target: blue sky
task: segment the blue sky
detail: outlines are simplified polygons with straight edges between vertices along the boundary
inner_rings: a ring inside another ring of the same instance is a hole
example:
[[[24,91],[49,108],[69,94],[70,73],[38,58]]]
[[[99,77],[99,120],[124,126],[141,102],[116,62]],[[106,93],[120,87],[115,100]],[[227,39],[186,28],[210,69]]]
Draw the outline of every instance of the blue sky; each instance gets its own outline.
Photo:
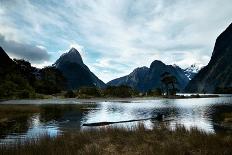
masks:
[[[129,74],[135,67],[149,66],[152,61],[157,59],[162,61],[167,64],[176,64],[183,68],[195,63],[206,66],[211,56],[216,38],[232,21],[232,0],[58,0],[0,0],[0,44],[12,58],[23,58],[30,61],[34,66],[41,67],[51,65],[62,53],[66,52],[72,47],[77,48],[81,54],[86,65],[101,79],[106,82],[114,78]]]

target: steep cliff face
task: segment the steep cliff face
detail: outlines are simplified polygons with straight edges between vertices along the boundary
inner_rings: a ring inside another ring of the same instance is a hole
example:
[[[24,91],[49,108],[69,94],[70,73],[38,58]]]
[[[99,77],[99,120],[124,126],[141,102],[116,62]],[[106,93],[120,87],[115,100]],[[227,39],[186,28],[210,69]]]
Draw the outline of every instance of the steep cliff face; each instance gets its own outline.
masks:
[[[6,53],[2,48],[1,46],[0,49],[0,80],[4,78],[3,77],[7,76],[5,75],[11,72],[15,72],[16,68],[16,64],[15,63]]]
[[[192,79],[186,88],[187,93],[188,92],[206,92],[211,93],[215,92],[217,88],[227,88],[232,87],[232,24],[230,24],[228,28],[222,33],[219,36],[216,40],[215,46],[213,52],[211,59],[207,66],[206,66],[200,70],[198,74]]]
[[[64,53],[53,65],[54,66],[63,73],[67,81],[67,89],[77,89],[81,87],[88,86],[92,87],[95,86],[99,88],[101,88],[105,87],[105,84],[95,75],[90,71],[88,67],[84,64],[81,56],[79,52],[74,48],[72,48],[68,53]]]
[[[5,66],[9,65],[13,63],[13,60],[11,59],[10,58],[2,48],[1,46],[0,48],[0,66]]]
[[[183,90],[184,88],[187,84],[189,80],[188,79],[183,70],[179,67],[178,66],[166,65],[163,62],[156,60],[151,63],[150,68],[146,67],[143,67],[135,69],[133,72],[126,76],[116,79],[113,80],[107,83],[109,85],[115,86],[124,85],[130,86],[138,90],[138,91],[145,92],[151,89],[160,88],[161,86],[161,81],[160,77],[164,72],[168,72],[176,77],[177,79],[178,84],[177,85],[178,89]]]

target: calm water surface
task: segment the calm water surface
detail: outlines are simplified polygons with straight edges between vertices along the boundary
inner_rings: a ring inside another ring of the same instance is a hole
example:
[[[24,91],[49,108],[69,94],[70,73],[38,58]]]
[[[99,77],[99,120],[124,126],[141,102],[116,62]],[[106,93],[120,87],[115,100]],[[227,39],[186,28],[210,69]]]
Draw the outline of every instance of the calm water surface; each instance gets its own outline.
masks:
[[[94,127],[84,127],[83,124],[88,123],[102,122],[107,121],[111,122],[120,121],[124,121],[136,119],[143,119],[156,117],[158,113],[164,115],[165,123],[172,128],[175,128],[176,124],[184,125],[187,128],[196,127],[207,132],[226,132],[227,130],[232,131],[232,126],[227,126],[223,127],[219,125],[221,123],[217,121],[217,117],[223,113],[232,112],[232,95],[227,95],[216,98],[205,98],[183,99],[163,99],[135,100],[103,102],[99,101],[90,103],[86,102],[81,102],[75,99],[62,99],[40,100],[19,100],[2,102],[0,105],[0,109],[7,105],[11,104],[11,106],[20,106],[24,107],[29,106],[34,106],[40,109],[38,112],[34,112],[25,116],[15,114],[10,120],[3,124],[0,123],[0,143],[13,142],[27,138],[37,138],[41,135],[47,134],[51,136],[56,136],[65,132],[71,132],[77,130],[84,130]],[[139,122],[143,122],[148,129],[160,123],[164,123],[163,121],[159,121],[152,119],[147,119],[149,120],[135,122],[114,124],[110,126],[114,127],[116,126],[129,127],[133,127]],[[87,106],[84,107],[78,107],[83,104]]]

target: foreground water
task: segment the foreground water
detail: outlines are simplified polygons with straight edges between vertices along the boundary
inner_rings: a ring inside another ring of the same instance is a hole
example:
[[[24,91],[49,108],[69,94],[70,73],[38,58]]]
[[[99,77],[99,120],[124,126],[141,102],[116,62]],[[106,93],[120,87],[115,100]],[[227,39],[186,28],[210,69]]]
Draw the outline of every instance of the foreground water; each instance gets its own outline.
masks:
[[[18,100],[2,102],[0,105],[0,110],[4,108],[4,106],[9,106],[9,108],[20,108],[20,106],[23,108],[29,106],[33,109],[40,109],[35,111],[34,111],[27,115],[25,115],[14,113],[8,120],[1,124],[0,121],[0,143],[13,142],[27,138],[37,138],[42,135],[56,136],[65,132],[72,132],[78,130],[83,130],[97,127],[84,127],[83,124],[101,122],[113,122],[133,120],[146,119],[146,120],[133,122],[113,124],[109,126],[116,127],[132,127],[139,123],[143,122],[147,128],[151,128],[157,124],[164,123],[172,128],[175,128],[176,124],[183,125],[187,128],[196,127],[207,132],[225,132],[228,130],[232,130],[232,126],[227,124],[223,125],[219,120],[223,113],[232,113],[232,96],[227,95],[216,98],[204,98],[182,99],[161,99],[157,98],[151,99],[130,99],[118,101],[85,100],[69,99],[32,100]],[[148,118],[155,118],[157,114],[165,115],[162,121]],[[81,105],[87,105],[85,106],[80,106]]]

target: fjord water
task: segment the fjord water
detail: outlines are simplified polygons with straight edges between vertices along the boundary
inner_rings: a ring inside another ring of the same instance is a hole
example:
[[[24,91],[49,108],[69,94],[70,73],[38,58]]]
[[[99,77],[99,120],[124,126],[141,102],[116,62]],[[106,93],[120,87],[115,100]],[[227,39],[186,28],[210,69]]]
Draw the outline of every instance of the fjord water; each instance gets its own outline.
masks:
[[[231,126],[223,128],[215,119],[222,113],[227,112],[232,112],[232,95],[227,95],[216,98],[203,98],[181,99],[163,99],[159,98],[139,99],[129,99],[118,101],[115,100],[111,101],[90,101],[92,102],[74,99],[59,99],[37,100],[17,100],[1,102],[0,107],[8,106],[12,107],[16,106],[20,106],[24,107],[29,106],[34,106],[40,109],[40,111],[36,111],[29,115],[22,117],[20,114],[17,118],[17,112],[12,119],[5,124],[5,128],[0,128],[0,143],[13,142],[27,138],[37,138],[44,135],[56,136],[65,132],[70,132],[80,130],[91,129],[97,127],[84,127],[83,124],[101,122],[114,122],[132,120],[147,119],[147,120],[133,122],[112,124],[111,127],[127,127],[131,128],[141,122],[143,122],[147,128],[151,128],[156,125],[164,123],[174,129],[176,124],[183,125],[187,128],[196,127],[207,132],[226,132],[226,130],[232,130]],[[150,118],[155,118],[159,113],[164,115],[163,121],[159,121],[155,119],[148,119]],[[87,105],[80,108],[79,105]]]

